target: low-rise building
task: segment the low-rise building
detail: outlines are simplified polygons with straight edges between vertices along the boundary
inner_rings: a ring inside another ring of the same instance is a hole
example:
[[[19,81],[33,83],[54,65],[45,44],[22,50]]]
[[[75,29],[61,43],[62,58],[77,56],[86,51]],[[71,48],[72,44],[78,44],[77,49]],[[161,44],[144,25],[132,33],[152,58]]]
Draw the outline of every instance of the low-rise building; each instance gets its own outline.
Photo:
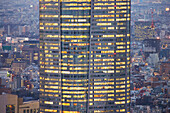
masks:
[[[19,105],[19,113],[38,113],[39,109],[39,101],[35,100],[37,101],[33,101],[25,102],[21,105]]]
[[[39,111],[39,101],[37,100],[33,101],[23,102],[23,98],[18,98],[18,96],[17,95],[7,94],[4,94],[0,95],[0,113],[38,113]]]
[[[7,94],[3,94],[1,95],[0,96],[0,101],[1,99],[0,104],[0,109],[1,113],[18,113],[19,112],[18,105],[19,107],[18,102],[19,100],[17,95]]]

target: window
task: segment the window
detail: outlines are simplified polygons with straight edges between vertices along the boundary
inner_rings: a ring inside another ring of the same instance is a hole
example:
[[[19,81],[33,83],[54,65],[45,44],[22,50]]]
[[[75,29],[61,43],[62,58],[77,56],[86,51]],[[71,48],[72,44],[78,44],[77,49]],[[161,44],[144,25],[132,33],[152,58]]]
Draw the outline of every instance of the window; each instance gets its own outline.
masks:
[[[6,113],[15,113],[15,105],[6,105]]]

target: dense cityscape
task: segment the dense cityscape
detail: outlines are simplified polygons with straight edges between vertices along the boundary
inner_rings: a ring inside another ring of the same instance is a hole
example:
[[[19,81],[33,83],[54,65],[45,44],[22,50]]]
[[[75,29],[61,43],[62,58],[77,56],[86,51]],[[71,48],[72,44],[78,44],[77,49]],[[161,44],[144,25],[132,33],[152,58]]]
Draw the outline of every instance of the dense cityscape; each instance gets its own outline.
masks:
[[[45,101],[46,93],[42,93],[47,86],[43,85],[43,80],[50,80],[42,76],[43,65],[42,48],[48,47],[41,45],[43,40],[48,41],[50,40],[41,37],[45,36],[49,29],[54,29],[49,27],[43,27],[44,18],[40,14],[40,23],[39,20],[39,8],[41,14],[45,13],[41,10],[52,4],[39,4],[39,0],[1,0],[0,3],[0,113],[59,113],[57,110],[52,110],[51,103],[53,99],[49,96],[57,97],[59,96],[48,92],[48,97]],[[90,110],[90,106],[87,112],[86,109],[86,103],[79,104],[78,102],[70,105],[73,100],[69,100],[68,97],[62,97],[63,105],[62,109],[75,109],[81,112],[66,111],[60,112],[61,113],[112,113],[116,112],[133,113],[170,113],[170,0],[131,0],[131,25],[130,34],[126,38],[130,35],[130,86],[128,83],[124,84],[130,87],[130,101],[128,101],[128,95],[125,96],[128,102],[130,102],[130,108],[123,108],[126,106],[124,105],[118,107],[123,109],[115,109],[115,111],[111,111],[106,112],[107,110],[100,111],[102,105],[107,103],[95,103],[91,111]],[[74,51],[82,50],[88,45],[80,45],[76,48],[71,49],[72,45],[77,44],[76,46],[81,43],[72,43],[68,44],[71,48],[67,48],[67,43],[62,42],[63,46],[63,50],[71,51],[68,56],[62,53],[63,61],[63,65],[65,62],[64,58],[68,58],[66,64],[73,56],[75,57]],[[66,33],[66,34],[72,33],[69,24],[64,24],[67,20],[62,19],[62,36]],[[69,65],[67,69],[63,69],[65,73],[62,78],[67,78],[68,68],[74,73],[74,69]],[[80,55],[81,62],[86,63],[87,59],[85,55]],[[63,84],[70,84],[64,81],[68,79],[63,79]],[[120,65],[120,69],[122,73],[124,69]],[[64,104],[64,100],[72,101]],[[80,34],[75,29],[74,34]],[[71,12],[62,12],[64,15]],[[67,35],[62,40],[70,41],[66,39]],[[98,32],[92,36],[94,37],[97,36]],[[94,10],[94,14],[100,13]],[[109,70],[105,74],[109,76]],[[121,61],[124,56],[120,55]],[[106,49],[105,45],[100,47]],[[102,100],[106,98],[99,96]],[[75,24],[71,24],[76,29]],[[96,31],[91,30],[91,34]],[[77,63],[79,59],[74,59]],[[67,89],[62,89],[63,93]],[[69,31],[64,32],[65,28]],[[94,50],[95,52],[95,48],[99,47],[95,45]],[[70,78],[75,76],[73,73]],[[106,77],[104,81],[109,80]],[[51,34],[50,38],[54,38]],[[52,49],[58,48],[54,46]],[[56,62],[55,58],[52,62]],[[99,107],[95,108],[95,104]],[[115,56],[119,53],[114,53]],[[44,108],[49,106],[49,109]],[[101,70],[103,67],[99,66]],[[41,2],[46,0],[40,0]],[[71,4],[65,4],[69,6]],[[115,4],[114,7],[118,7]],[[86,29],[86,26],[82,28]],[[91,26],[97,29],[97,27]],[[85,34],[87,32],[81,32]],[[82,68],[85,70],[85,66]],[[116,108],[116,104],[113,106]],[[51,22],[55,20],[50,20]],[[93,79],[94,81],[98,79]],[[70,87],[70,89],[75,87]],[[104,27],[100,29],[104,29]],[[99,34],[99,38],[101,38]],[[126,64],[128,64],[127,60]],[[104,86],[102,86],[103,90]],[[112,95],[118,94],[116,93]]]

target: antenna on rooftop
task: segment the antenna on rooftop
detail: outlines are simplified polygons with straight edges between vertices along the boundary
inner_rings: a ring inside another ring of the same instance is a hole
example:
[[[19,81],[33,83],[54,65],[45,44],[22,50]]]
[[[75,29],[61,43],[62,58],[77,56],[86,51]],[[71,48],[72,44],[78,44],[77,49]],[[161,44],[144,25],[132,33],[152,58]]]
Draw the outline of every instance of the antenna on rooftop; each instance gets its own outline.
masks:
[[[152,22],[151,27],[153,30],[155,28],[154,24],[153,13],[153,9],[151,9],[152,18]]]
[[[152,31],[151,31],[152,33],[152,37],[154,40],[155,36],[155,32],[154,34],[155,30],[154,20],[153,16],[154,10],[152,7],[151,9],[152,20],[151,27]]]

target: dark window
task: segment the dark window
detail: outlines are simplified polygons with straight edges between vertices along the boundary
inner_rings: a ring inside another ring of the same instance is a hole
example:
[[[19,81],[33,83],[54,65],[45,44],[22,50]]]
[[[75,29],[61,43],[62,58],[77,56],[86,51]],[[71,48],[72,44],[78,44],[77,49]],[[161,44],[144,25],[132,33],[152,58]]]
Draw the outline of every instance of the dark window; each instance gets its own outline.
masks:
[[[6,105],[6,113],[15,113],[15,105]]]
[[[36,113],[36,109],[34,109],[34,113]]]

